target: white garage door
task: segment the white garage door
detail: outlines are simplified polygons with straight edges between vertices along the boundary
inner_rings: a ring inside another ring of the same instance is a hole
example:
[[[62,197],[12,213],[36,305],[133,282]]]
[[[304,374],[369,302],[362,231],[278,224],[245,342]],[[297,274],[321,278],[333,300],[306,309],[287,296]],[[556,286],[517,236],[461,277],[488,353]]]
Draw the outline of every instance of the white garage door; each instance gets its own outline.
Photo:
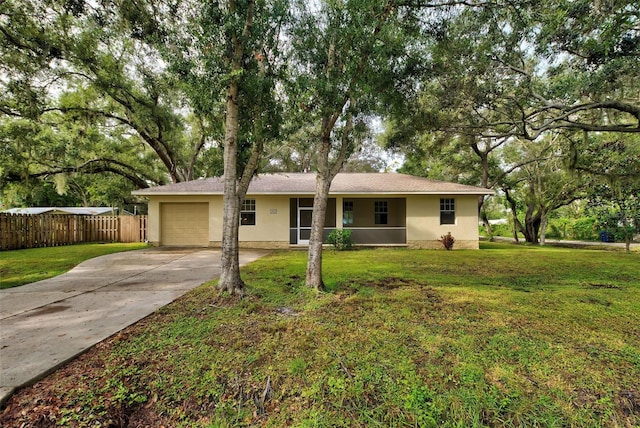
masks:
[[[208,246],[209,242],[209,226],[208,203],[162,203],[160,208],[161,222],[161,245],[200,246]]]

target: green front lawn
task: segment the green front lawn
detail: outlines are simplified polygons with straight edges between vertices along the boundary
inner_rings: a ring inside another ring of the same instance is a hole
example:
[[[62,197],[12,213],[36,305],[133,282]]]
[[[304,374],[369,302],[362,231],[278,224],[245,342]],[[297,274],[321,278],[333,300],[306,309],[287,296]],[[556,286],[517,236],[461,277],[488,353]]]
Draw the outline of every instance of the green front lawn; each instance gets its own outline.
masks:
[[[144,248],[148,245],[141,243],[121,243],[95,244],[88,244],[5,251],[0,252],[0,289],[9,288],[49,278],[66,272],[83,261],[99,256],[119,252]]]
[[[241,300],[216,293],[213,282],[203,286],[103,344],[23,395],[14,396],[8,414],[24,415],[6,422],[19,424],[37,416],[37,409],[50,409],[47,419],[63,425],[119,424],[123,421],[151,426],[233,427],[237,426],[302,427],[501,427],[524,426],[562,427],[639,426],[640,420],[640,254],[518,246],[483,242],[481,251],[428,251],[383,249],[325,253],[324,264],[328,292],[318,296],[303,287],[306,252],[279,252],[244,267],[242,276],[249,285],[249,295]]]

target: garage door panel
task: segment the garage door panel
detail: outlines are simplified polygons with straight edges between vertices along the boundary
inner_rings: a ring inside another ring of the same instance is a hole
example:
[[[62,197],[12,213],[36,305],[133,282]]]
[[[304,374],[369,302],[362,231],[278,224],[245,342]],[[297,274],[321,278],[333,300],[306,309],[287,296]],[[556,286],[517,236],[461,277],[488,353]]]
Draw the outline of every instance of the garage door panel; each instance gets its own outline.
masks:
[[[208,203],[163,203],[161,206],[161,245],[206,246],[209,244],[209,222]]]

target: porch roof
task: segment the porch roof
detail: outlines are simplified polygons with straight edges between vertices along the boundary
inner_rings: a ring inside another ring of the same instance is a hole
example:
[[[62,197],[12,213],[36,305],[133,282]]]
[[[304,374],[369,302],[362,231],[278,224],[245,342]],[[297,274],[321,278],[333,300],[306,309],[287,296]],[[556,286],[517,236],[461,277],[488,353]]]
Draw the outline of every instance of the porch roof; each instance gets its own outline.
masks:
[[[396,173],[339,173],[333,180],[330,190],[331,195],[398,194],[441,194],[452,195],[459,194],[490,195],[495,192],[488,189]],[[254,177],[246,195],[313,195],[315,191],[316,177],[315,173],[275,173],[273,174],[262,174]],[[214,177],[138,190],[131,193],[142,196],[169,195],[223,195],[223,177]]]

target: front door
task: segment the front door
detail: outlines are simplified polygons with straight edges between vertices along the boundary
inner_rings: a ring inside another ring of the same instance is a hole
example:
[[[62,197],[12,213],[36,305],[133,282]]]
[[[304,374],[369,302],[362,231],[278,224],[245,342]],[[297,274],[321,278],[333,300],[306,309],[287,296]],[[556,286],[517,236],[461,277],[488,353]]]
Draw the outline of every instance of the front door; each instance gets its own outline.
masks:
[[[298,244],[309,244],[311,230],[313,207],[298,207],[298,233],[297,240]]]

